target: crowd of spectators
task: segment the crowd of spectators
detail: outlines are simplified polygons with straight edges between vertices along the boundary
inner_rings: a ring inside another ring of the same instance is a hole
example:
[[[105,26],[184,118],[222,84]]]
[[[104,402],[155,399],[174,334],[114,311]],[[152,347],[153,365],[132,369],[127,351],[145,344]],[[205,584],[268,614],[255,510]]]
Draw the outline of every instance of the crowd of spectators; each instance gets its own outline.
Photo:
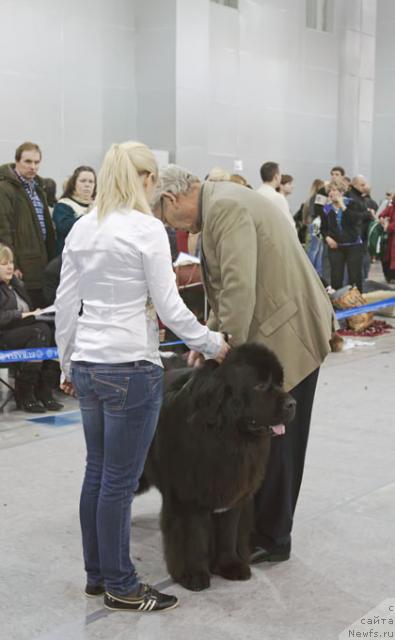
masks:
[[[37,143],[25,142],[16,149],[14,163],[0,165],[0,350],[35,346],[54,345],[53,327],[46,321],[40,320],[40,310],[54,303],[62,265],[62,252],[66,238],[74,224],[92,208],[95,201],[97,182],[95,170],[87,165],[78,166],[65,181],[60,199],[56,200],[56,183],[51,179],[38,176],[42,153]],[[328,180],[318,178],[313,181],[309,194],[294,216],[291,212],[288,198],[293,192],[294,176],[282,173],[276,161],[263,162],[260,171],[262,184],[256,191],[272,202],[297,232],[311,262],[322,279],[336,289],[347,283],[355,285],[362,291],[372,260],[381,259],[384,275],[388,283],[395,283],[395,196],[389,192],[379,206],[372,198],[366,179],[361,174],[349,179],[343,167],[334,166]],[[54,363],[32,363],[18,366],[15,378],[15,392],[18,407],[28,411],[58,410],[63,406],[53,398],[52,390],[57,378],[54,374]],[[168,228],[173,260],[180,251],[198,255],[200,246],[198,236]],[[234,174],[215,166],[204,178],[208,181],[230,181],[252,190],[247,178],[239,174]]]

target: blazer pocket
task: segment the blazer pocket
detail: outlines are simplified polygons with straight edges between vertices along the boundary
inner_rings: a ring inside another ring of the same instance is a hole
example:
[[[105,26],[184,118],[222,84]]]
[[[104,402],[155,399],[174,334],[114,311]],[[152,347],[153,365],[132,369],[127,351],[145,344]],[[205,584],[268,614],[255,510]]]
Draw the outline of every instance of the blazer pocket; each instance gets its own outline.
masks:
[[[297,313],[298,309],[296,304],[293,300],[289,300],[278,309],[266,320],[260,325],[260,330],[265,336],[269,336],[289,320]]]

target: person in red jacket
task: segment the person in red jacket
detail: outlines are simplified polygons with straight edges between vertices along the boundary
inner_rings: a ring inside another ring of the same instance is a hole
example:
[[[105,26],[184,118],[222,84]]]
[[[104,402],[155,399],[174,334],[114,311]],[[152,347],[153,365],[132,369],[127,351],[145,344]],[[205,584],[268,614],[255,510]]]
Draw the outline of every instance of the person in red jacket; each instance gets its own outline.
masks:
[[[395,283],[395,197],[394,197],[391,204],[379,215],[379,219],[388,235],[388,239],[386,248],[382,258],[382,268],[387,282],[391,283]]]

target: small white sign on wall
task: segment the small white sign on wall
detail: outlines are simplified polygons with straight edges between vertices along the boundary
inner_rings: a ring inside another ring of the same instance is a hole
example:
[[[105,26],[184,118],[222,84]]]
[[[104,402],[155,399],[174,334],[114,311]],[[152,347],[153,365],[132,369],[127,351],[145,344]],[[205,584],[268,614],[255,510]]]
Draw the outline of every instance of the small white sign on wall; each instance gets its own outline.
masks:
[[[241,160],[235,160],[234,163],[234,172],[242,172],[243,170],[243,161]]]

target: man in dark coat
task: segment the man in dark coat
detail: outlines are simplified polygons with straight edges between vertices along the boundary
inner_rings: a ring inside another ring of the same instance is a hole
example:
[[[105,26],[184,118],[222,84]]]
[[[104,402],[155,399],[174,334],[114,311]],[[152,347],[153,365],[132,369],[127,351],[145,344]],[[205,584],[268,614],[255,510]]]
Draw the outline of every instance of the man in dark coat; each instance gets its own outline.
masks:
[[[18,147],[15,153],[15,163],[0,166],[0,239],[13,250],[15,261],[15,272],[17,276],[23,279],[34,308],[44,306],[45,302],[42,293],[44,271],[47,264],[55,255],[55,235],[41,178],[37,175],[41,159],[41,151],[37,144],[26,142]]]
[[[346,194],[359,208],[362,220],[363,261],[362,269],[363,273],[363,280],[367,279],[370,268],[371,260],[368,248],[368,231],[370,223],[375,219],[373,213],[369,208],[368,204],[369,202],[366,197],[369,187],[365,178],[361,175],[358,175],[352,179],[350,190]]]

